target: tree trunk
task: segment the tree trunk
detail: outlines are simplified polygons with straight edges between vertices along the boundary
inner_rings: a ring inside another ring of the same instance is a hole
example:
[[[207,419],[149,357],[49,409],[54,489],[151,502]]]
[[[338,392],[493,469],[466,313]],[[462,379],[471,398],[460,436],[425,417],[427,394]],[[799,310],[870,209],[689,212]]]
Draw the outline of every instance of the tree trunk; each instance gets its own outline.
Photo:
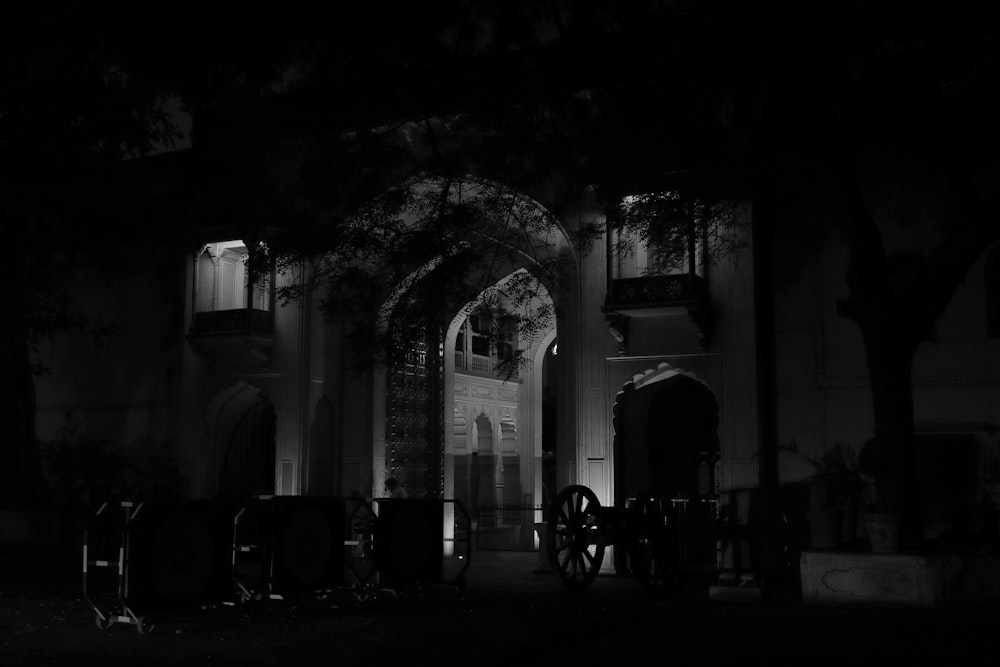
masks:
[[[874,325],[861,327],[865,342],[873,408],[875,447],[881,465],[875,470],[876,484],[880,501],[885,505],[881,510],[901,515],[901,542],[905,547],[918,544],[921,533],[916,481],[914,434],[913,427],[912,366],[915,349],[904,332],[898,331],[891,321],[882,320]]]
[[[3,388],[0,398],[0,508],[40,508],[49,506],[48,486],[45,479],[35,430],[36,404],[34,378],[30,355],[30,339],[25,304],[27,293],[23,261],[14,258],[8,293],[11,297],[5,306],[6,324],[2,329],[0,344],[0,382]]]

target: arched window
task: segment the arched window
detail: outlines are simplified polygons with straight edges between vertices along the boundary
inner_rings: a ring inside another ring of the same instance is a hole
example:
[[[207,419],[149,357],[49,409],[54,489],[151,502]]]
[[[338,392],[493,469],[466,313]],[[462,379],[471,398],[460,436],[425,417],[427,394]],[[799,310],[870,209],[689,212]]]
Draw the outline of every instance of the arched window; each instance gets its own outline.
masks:
[[[500,377],[517,380],[519,376],[516,368],[511,369],[501,368],[502,364],[516,364],[519,345],[519,320],[517,316],[508,313],[476,310],[464,322],[456,335],[455,352],[456,371],[487,377]]]

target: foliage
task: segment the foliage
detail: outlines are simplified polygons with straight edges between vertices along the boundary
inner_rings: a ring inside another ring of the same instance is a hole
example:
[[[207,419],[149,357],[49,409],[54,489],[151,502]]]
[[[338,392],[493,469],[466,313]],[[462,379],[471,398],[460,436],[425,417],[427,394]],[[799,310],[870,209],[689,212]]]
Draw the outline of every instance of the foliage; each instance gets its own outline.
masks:
[[[179,498],[183,485],[176,462],[170,455],[156,453],[168,450],[171,443],[154,443],[138,448],[140,454],[129,456],[123,455],[121,444],[110,440],[86,437],[77,423],[64,426],[55,439],[40,444],[47,481],[50,487],[60,526],[60,538],[66,546],[74,546],[101,503],[125,500],[163,500]]]
[[[555,312],[549,296],[568,278],[568,249],[559,237],[559,224],[533,201],[500,185],[473,178],[426,177],[384,193],[355,214],[336,224],[335,243],[301,251],[295,245],[296,239],[277,239],[275,257],[278,270],[289,276],[305,263],[309,268],[278,289],[279,300],[286,302],[312,292],[323,295],[323,310],[348,316],[357,327],[353,341],[359,363],[390,362],[423,339],[429,326],[442,331],[456,313],[481,310],[518,316],[518,338],[528,343],[552,325]],[[496,343],[502,342],[503,332],[498,325],[491,330]],[[518,366],[527,360],[515,357],[507,360]]]
[[[794,443],[785,448],[797,454],[814,466],[815,473],[801,482],[809,487],[810,495],[810,507],[814,510],[826,510],[852,507],[857,508],[868,504],[869,480],[859,467],[857,452],[847,444],[839,442],[817,459],[804,455]]]
[[[636,237],[653,250],[652,265],[647,268],[647,273],[658,275],[688,271],[688,261],[699,262],[704,259],[716,264],[723,259],[733,259],[746,245],[745,237],[734,231],[737,204],[735,200],[709,201],[673,189],[627,196],[612,208],[611,226]],[[616,250],[620,253],[629,251],[629,246],[623,244]]]

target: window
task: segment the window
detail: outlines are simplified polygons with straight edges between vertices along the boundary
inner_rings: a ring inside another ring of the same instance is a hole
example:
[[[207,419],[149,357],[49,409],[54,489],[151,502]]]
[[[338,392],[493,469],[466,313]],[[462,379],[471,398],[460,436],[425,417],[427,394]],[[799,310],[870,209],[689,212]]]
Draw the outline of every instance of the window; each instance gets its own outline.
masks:
[[[508,315],[495,315],[488,311],[478,311],[471,314],[463,324],[456,336],[455,350],[456,370],[472,373],[483,376],[496,376],[498,363],[516,361],[518,346],[518,333],[519,321],[517,317]]]
[[[240,239],[206,244],[198,256],[195,267],[195,279],[196,289],[195,312],[209,312],[251,308],[259,310],[270,310],[270,276],[254,276],[247,246]],[[266,246],[257,245],[258,252],[266,251]]]

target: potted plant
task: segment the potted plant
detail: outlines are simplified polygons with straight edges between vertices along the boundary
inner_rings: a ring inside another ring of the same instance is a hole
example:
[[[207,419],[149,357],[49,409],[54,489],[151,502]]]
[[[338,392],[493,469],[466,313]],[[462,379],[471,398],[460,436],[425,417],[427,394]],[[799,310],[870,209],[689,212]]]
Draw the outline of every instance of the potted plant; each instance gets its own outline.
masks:
[[[879,492],[878,477],[886,473],[887,465],[884,457],[878,449],[874,439],[869,439],[863,446],[858,458],[864,478],[871,480],[867,487],[864,505],[864,523],[871,550],[876,553],[896,553],[899,548],[899,536],[901,517],[898,513],[890,511],[884,499]]]
[[[801,455],[814,465],[815,473],[804,481],[809,488],[807,518],[810,525],[812,548],[832,549],[857,540],[858,513],[863,504],[865,484],[856,454],[851,447],[843,443],[838,443],[817,460]]]

